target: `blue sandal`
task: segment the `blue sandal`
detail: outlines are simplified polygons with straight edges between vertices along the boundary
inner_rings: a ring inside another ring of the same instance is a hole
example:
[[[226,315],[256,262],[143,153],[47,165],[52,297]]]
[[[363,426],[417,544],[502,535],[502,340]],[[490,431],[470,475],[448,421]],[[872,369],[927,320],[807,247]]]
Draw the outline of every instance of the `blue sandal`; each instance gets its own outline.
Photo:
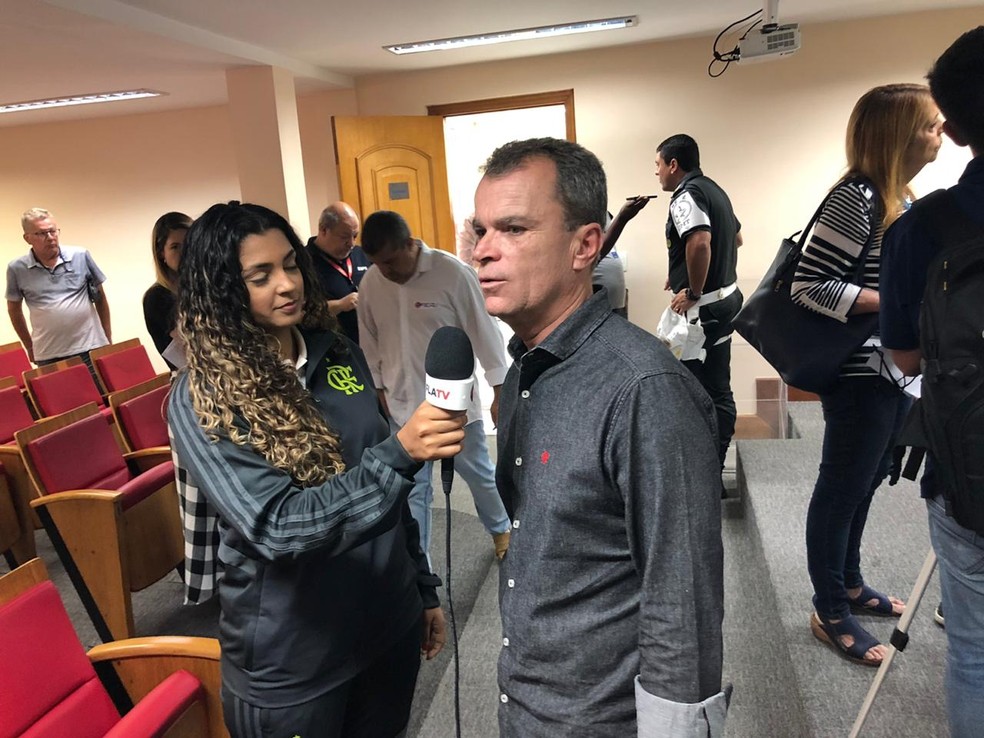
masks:
[[[849,598],[849,602],[852,609],[857,612],[894,617],[900,617],[902,613],[895,613],[890,598],[865,584],[861,584],[861,593],[855,598]],[[875,604],[870,604],[871,600],[876,600]]]
[[[816,638],[832,647],[845,658],[855,663],[873,667],[880,667],[882,659],[876,660],[866,659],[865,654],[873,647],[880,645],[879,641],[861,626],[852,614],[835,623],[824,623],[817,613],[813,613],[810,622],[811,630]],[[844,636],[853,637],[853,644],[849,647],[843,645],[840,638]]]

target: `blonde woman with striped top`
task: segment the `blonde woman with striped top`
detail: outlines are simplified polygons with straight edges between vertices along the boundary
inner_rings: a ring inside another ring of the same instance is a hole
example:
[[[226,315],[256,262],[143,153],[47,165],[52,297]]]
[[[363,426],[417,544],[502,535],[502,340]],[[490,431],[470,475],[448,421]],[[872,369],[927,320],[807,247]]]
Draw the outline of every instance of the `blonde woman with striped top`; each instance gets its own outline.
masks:
[[[895,440],[910,404],[904,394],[894,383],[878,374],[877,335],[843,364],[838,381],[821,396],[825,428],[820,468],[808,511],[806,533],[808,567],[814,590],[811,630],[816,637],[856,663],[878,667],[887,651],[855,618],[852,612],[898,617],[904,609],[904,603],[867,585],[861,574],[860,543],[873,493],[889,472]],[[849,119],[846,142],[848,170],[835,186],[803,253],[792,288],[793,299],[802,306],[845,324],[849,316],[879,311],[878,281],[882,234],[912,200],[908,183],[925,165],[935,159],[941,143],[940,114],[925,85],[895,84],[873,88],[859,99]],[[867,244],[867,253],[858,285],[852,282]]]

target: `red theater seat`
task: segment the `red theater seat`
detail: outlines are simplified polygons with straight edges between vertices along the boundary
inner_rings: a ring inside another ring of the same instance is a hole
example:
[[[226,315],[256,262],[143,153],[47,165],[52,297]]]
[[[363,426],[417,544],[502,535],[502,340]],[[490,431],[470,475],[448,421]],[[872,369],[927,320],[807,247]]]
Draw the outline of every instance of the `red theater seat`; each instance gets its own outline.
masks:
[[[109,417],[109,411],[91,374],[83,362],[77,356],[25,372],[24,377],[28,393],[42,417],[51,417],[74,409],[90,402],[94,403]]]
[[[15,435],[30,476],[41,496],[31,502],[74,584],[100,636],[104,641],[131,637],[135,634],[131,594],[157,582],[183,561],[183,535],[170,452],[149,450],[122,455],[109,427],[93,403],[37,423]]]
[[[23,394],[11,377],[0,378],[0,444],[8,444],[12,442],[16,431],[29,426],[34,422],[34,418]]]
[[[107,399],[126,449],[130,451],[169,446],[169,442],[164,406],[170,387],[170,377],[165,373],[127,389],[110,393]]]
[[[0,738],[83,738],[177,736],[205,738],[227,738],[221,715],[218,642],[213,639],[164,637],[136,639],[97,646],[86,656],[57,592],[40,560],[34,559],[0,579]],[[116,690],[112,699],[101,678],[110,679]]]
[[[32,369],[27,353],[18,341],[0,346],[0,377],[13,377],[17,386],[23,390],[24,386],[23,373]]]
[[[3,553],[12,567],[36,557],[34,531],[39,524],[31,510],[30,503],[38,494],[26,471],[19,449],[14,442],[14,432],[33,425],[34,421],[25,398],[11,377],[0,378],[0,489],[0,553]]]
[[[90,357],[95,371],[107,393],[123,390],[154,378],[156,374],[145,348],[140,344],[139,339],[134,338],[126,341],[101,347],[90,351]]]

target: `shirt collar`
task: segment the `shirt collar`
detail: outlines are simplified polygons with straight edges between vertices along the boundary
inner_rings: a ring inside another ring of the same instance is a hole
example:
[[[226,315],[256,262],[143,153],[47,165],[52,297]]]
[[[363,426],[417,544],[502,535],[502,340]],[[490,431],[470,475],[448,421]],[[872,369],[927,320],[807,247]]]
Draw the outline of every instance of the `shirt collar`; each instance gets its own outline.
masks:
[[[29,261],[28,268],[40,267],[52,272],[59,264],[64,264],[67,270],[72,271],[71,266],[71,262],[65,259],[63,252],[60,247],[59,249],[58,260],[49,268],[40,262],[32,248],[29,251]]]
[[[321,249],[316,242],[316,237],[310,237],[307,245],[308,249],[314,258],[320,258],[323,260],[340,265],[344,266],[351,257],[351,252],[346,258],[341,260],[337,259]]]
[[[420,249],[415,276],[428,271],[433,267],[434,255],[434,250],[427,246],[422,240],[416,239],[416,242]]]
[[[606,292],[601,291],[595,293],[572,313],[539,344],[534,349],[528,350],[522,340],[515,334],[509,342],[508,349],[513,358],[518,362],[525,354],[540,351],[545,352],[555,357],[557,361],[562,361],[572,355],[603,322],[613,316]]]
[[[674,191],[674,194],[681,192],[685,185],[695,178],[703,176],[702,170],[698,167],[686,174]]]
[[[296,327],[292,327],[291,331],[297,348],[298,354],[295,364],[295,368],[302,383],[306,386],[305,375],[305,369],[308,358],[307,346],[304,338],[300,331]]]

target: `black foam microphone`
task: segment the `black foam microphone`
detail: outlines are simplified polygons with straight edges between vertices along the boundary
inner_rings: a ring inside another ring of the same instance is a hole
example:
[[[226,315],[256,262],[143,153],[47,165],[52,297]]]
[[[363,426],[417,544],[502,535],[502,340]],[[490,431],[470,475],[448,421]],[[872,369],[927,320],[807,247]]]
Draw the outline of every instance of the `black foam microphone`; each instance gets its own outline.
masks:
[[[435,331],[429,343],[425,357],[425,399],[434,406],[453,411],[465,411],[471,406],[474,392],[474,355],[470,339],[462,329],[452,326],[443,326]],[[443,484],[449,485],[453,477],[453,458],[442,459],[441,472]]]
[[[471,342],[466,333],[460,328],[453,326],[443,326],[435,331],[429,343],[425,357],[427,401],[436,406],[450,410],[466,410],[471,400],[473,390],[474,356]]]

